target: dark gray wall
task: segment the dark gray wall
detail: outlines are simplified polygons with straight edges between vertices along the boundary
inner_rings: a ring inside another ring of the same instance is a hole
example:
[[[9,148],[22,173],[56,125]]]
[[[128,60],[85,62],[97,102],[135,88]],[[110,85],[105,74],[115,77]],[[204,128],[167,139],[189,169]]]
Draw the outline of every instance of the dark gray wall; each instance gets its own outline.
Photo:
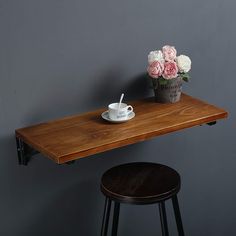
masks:
[[[99,235],[104,199],[99,190],[100,177],[105,170],[117,164],[135,161],[150,161],[163,163],[171,166],[179,171],[182,177],[182,189],[179,195],[186,235],[197,236],[207,236],[236,235],[235,221],[236,217],[236,209],[235,205],[236,191],[235,187],[236,169],[235,120],[236,116],[235,101],[236,72],[235,59],[236,32],[234,27],[236,2],[232,0],[221,1],[217,0],[162,0],[158,1],[96,0],[0,0],[0,169],[0,234],[4,236],[31,236],[52,235],[69,236],[73,235],[90,236]],[[35,156],[27,167],[18,166],[15,147],[14,130],[20,127],[105,106],[110,102],[117,100],[121,92],[126,92],[126,99],[140,98],[152,93],[143,77],[146,68],[148,51],[159,48],[165,44],[175,45],[179,53],[190,55],[193,62],[192,81],[184,86],[184,91],[229,110],[230,116],[228,120],[219,122],[215,127],[202,126],[164,136],[142,143],[107,152],[77,161],[74,165],[58,165],[41,155]],[[156,206],[125,206],[121,208],[120,235],[127,236],[160,235],[159,220]],[[167,205],[170,218],[171,235],[176,235],[171,206]]]

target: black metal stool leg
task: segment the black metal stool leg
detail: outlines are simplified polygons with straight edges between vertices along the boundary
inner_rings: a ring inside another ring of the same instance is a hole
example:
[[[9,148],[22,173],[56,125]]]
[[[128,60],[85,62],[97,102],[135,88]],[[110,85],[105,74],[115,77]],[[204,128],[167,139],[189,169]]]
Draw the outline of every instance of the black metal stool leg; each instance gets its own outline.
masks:
[[[114,208],[113,219],[112,232],[112,236],[117,236],[118,227],[119,215],[120,207],[120,203],[116,202],[115,203]]]
[[[111,205],[111,201],[110,199],[106,197],[104,209],[103,218],[102,223],[101,236],[106,236],[108,231],[109,220]]]
[[[162,233],[163,236],[169,236],[168,229],[167,219],[166,214],[165,204],[164,202],[160,202],[159,205],[159,210],[161,223]]]
[[[182,221],[179,207],[177,195],[176,195],[172,197],[172,201],[175,215],[176,222],[179,236],[184,236],[184,233]]]

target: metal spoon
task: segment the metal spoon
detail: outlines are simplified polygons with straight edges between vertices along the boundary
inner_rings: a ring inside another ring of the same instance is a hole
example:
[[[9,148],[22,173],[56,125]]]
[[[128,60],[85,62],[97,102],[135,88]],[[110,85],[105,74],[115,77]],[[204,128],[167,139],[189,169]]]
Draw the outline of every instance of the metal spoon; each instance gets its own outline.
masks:
[[[117,113],[119,116],[119,112],[120,108],[124,95],[124,93],[122,93],[120,99],[118,106],[118,109]]]

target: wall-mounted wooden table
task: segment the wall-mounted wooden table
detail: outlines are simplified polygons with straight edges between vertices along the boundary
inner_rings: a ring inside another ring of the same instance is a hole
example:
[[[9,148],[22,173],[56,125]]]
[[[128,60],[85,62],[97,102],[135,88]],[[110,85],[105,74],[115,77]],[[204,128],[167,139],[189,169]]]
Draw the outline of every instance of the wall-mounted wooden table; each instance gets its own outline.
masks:
[[[15,130],[16,135],[17,147],[19,160],[19,164],[27,164],[30,157],[35,153],[40,152],[58,164],[66,163],[91,155],[109,150],[142,141],[161,135],[202,124],[214,124],[217,119],[227,118],[227,112],[221,109],[182,93],[181,101],[174,104],[162,104],[154,102],[154,98],[149,98],[128,103],[133,106],[136,114],[135,118],[125,123],[117,124],[108,123],[101,118],[101,113],[106,109],[101,109],[83,114],[68,117],[32,126]]]

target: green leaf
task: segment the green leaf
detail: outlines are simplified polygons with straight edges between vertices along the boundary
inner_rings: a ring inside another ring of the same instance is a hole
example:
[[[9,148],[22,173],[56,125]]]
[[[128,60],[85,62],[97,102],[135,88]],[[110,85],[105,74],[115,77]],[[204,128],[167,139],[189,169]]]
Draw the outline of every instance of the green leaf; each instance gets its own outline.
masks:
[[[182,78],[185,82],[189,82],[189,78],[188,77],[184,77]]]
[[[189,82],[190,78],[189,74],[187,73],[181,73],[180,76],[182,79],[183,80],[186,82]]]
[[[167,80],[162,77],[161,76],[158,80],[160,85],[166,85],[168,82],[168,80]]]

